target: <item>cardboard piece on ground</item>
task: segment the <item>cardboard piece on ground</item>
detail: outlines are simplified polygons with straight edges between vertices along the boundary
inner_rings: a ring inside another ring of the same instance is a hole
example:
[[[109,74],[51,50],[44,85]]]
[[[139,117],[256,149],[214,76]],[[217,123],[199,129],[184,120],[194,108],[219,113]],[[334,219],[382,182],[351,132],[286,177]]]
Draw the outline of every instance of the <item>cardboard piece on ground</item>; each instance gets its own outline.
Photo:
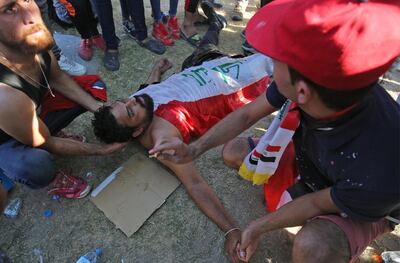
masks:
[[[137,153],[124,163],[118,174],[111,182],[94,197],[91,198],[95,205],[120,229],[129,237],[136,232],[152,213],[163,204],[168,196],[178,187],[180,183],[177,179],[158,164],[142,154]]]

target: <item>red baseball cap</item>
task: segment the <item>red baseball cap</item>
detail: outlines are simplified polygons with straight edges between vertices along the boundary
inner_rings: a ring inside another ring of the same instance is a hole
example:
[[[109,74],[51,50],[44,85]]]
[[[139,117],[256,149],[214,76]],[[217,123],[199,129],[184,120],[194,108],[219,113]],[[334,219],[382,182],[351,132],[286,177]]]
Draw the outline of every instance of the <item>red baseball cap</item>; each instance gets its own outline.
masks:
[[[279,0],[275,0],[258,11],[249,22],[246,29],[246,38],[253,47],[260,52],[287,64],[314,82],[327,88],[338,90],[350,90],[365,87],[376,81],[382,74],[388,70],[393,62],[400,53],[400,0]]]

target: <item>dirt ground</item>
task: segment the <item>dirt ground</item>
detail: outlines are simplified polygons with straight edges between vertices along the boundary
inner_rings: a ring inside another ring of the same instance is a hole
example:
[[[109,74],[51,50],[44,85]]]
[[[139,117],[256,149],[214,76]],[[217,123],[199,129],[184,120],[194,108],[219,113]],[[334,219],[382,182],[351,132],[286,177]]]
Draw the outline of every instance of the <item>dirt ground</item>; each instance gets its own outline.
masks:
[[[11,198],[20,197],[23,201],[23,207],[17,219],[10,219],[0,216],[0,248],[6,251],[14,262],[40,262],[39,257],[34,254],[34,249],[40,249],[45,262],[75,262],[79,256],[97,247],[103,248],[102,262],[219,262],[227,262],[223,249],[224,240],[223,233],[209,220],[198,209],[181,186],[166,200],[165,204],[150,217],[137,233],[129,239],[109,221],[99,209],[87,198],[80,200],[66,200],[54,201],[47,195],[45,190],[31,190],[19,184],[11,194]],[[227,208],[242,228],[251,220],[266,214],[263,199],[262,189],[240,179],[236,172],[225,167],[220,157],[221,147],[208,152],[196,161],[196,165]],[[146,78],[154,62],[161,57],[139,47],[136,43],[123,34],[121,27],[121,14],[118,1],[114,1],[114,16],[117,33],[121,39],[120,55],[121,69],[115,72],[107,72],[101,64],[102,54],[98,51],[95,58],[99,63],[99,73],[108,86],[110,100],[130,95]],[[141,146],[133,143],[120,152],[109,156],[97,157],[56,157],[58,167],[71,167],[75,175],[84,176],[91,171],[94,176],[88,179],[95,187],[116,168],[137,151],[145,152]],[[288,233],[284,230],[277,230],[264,235],[251,262],[277,262],[286,263],[291,261],[291,244]],[[244,27],[247,20],[256,9],[255,2],[250,1],[249,11],[244,22],[232,22],[228,17],[234,6],[234,0],[225,0],[223,10],[219,13],[226,14],[230,24],[220,35],[220,49],[229,54],[241,53],[242,40],[239,34]],[[386,250],[400,250],[400,227],[396,230],[373,242],[363,254],[359,262],[375,262],[372,256]],[[170,72],[179,71],[181,61],[194,50],[188,44],[181,40],[167,50],[165,56],[174,62],[175,66]],[[91,114],[87,113],[75,120],[68,130],[85,135],[91,143],[95,140],[90,124]],[[392,72],[387,74],[384,84],[393,96],[398,96],[400,89],[400,74]],[[271,119],[265,119],[244,133],[258,136],[262,133],[256,128],[265,126]],[[151,29],[150,2],[145,2],[149,30]],[[54,214],[49,219],[43,216],[44,209],[51,208]],[[64,30],[57,28],[60,33],[77,34],[74,30]],[[182,18],[183,2],[181,0],[178,18]],[[168,4],[166,0],[162,10],[168,11]],[[199,30],[204,33],[204,27]]]

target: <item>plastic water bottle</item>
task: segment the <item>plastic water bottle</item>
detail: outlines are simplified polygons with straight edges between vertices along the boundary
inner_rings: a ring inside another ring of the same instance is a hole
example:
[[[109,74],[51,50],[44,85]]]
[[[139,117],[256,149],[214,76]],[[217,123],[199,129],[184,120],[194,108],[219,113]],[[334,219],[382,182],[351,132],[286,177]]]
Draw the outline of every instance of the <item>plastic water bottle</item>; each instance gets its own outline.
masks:
[[[102,254],[102,249],[98,248],[95,249],[97,250],[89,252],[86,254],[80,257],[76,263],[95,263],[99,262],[99,260]]]
[[[22,205],[22,201],[21,198],[14,198],[16,199],[12,199],[5,209],[3,213],[6,217],[11,218],[15,218],[18,216],[20,209]]]
[[[381,254],[381,256],[382,258],[385,263],[400,263],[400,251],[386,251]]]

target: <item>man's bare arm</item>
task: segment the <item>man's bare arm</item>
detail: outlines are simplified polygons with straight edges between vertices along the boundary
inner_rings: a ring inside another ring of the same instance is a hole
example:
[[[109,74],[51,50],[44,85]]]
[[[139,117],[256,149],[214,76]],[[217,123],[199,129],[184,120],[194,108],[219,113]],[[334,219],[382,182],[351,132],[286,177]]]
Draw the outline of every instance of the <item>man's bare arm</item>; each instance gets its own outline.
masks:
[[[316,216],[325,214],[338,213],[341,211],[339,209],[334,203],[330,195],[331,187],[323,190],[305,195],[294,200],[281,207],[276,211],[256,220],[252,221],[243,232],[242,237],[242,242],[240,247],[242,251],[243,260],[248,261],[254,252],[257,245],[257,242],[261,234],[274,230],[287,227],[300,226],[304,225],[306,221]]]
[[[51,57],[51,72],[49,82],[51,88],[58,91],[66,97],[87,109],[92,112],[96,111],[100,106],[101,108],[102,103],[96,100],[88,93],[81,88],[72,78],[62,71],[61,71],[59,67],[56,59],[50,51]]]
[[[150,154],[154,154],[158,152],[162,153],[158,158],[180,163],[189,162],[206,151],[221,144],[225,143],[238,135],[262,118],[277,110],[267,101],[265,92],[254,101],[241,107],[224,118],[197,140],[189,145],[186,145],[182,142],[173,138],[160,144],[155,144],[155,147],[149,151]]]
[[[203,212],[208,217],[225,233],[229,230],[237,227],[237,225],[233,219],[226,210],[217,196],[215,192],[207,183],[203,178],[192,162],[181,165],[163,160],[162,163],[173,171],[183,184],[189,195]],[[151,148],[155,143],[159,143],[172,137],[181,140],[180,132],[171,124],[163,119],[156,117],[150,129],[151,139],[143,137],[140,141],[146,148]],[[241,231],[235,230],[227,235],[225,243],[225,249],[231,262],[239,262],[235,249],[237,244],[240,240]]]
[[[177,164],[166,161],[160,161],[165,165],[172,170],[183,184],[189,195],[206,216],[212,220],[224,233],[231,229],[238,227],[238,226],[226,210],[217,196],[215,192],[202,177],[192,162],[185,164]],[[240,242],[240,231],[232,231],[227,237],[225,244],[225,248],[230,258],[231,262],[240,262],[235,252],[236,245]]]
[[[56,154],[71,155],[101,155],[110,153],[118,150],[122,148],[125,144],[116,144],[104,145],[84,143],[79,142],[69,139],[60,138],[52,136],[51,135],[47,127],[37,115],[35,109],[35,105],[31,99],[21,92],[5,85],[0,85],[0,128],[5,132],[18,141],[24,144],[34,147],[39,147]]]

